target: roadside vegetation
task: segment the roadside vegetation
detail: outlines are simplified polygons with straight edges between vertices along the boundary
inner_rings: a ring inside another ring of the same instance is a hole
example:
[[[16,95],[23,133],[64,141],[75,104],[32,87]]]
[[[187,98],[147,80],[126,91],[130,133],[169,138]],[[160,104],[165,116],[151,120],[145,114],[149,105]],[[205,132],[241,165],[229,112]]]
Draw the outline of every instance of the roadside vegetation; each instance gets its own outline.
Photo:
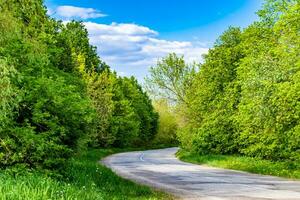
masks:
[[[60,200],[71,199],[100,200],[113,199],[117,200],[130,199],[142,200],[147,199],[155,200],[164,199],[172,199],[172,197],[160,192],[152,190],[145,186],[141,186],[119,177],[109,169],[99,164],[98,160],[110,154],[126,150],[124,149],[94,149],[80,155],[75,156],[66,163],[64,174],[60,177],[50,177],[40,172],[33,170],[24,171],[20,172],[19,170],[16,171],[12,169],[3,171],[0,174],[0,200],[15,200],[50,199]]]
[[[258,158],[253,157],[249,157],[238,155],[200,155],[196,153],[193,153],[181,150],[175,155],[181,160],[187,162],[215,167],[244,171],[252,173],[277,176],[292,179],[300,179],[300,164],[296,162],[288,161],[275,161]]]
[[[259,173],[276,175],[293,178],[299,178],[300,147],[300,39],[299,31],[300,27],[300,4],[298,0],[267,0],[261,10],[257,12],[260,19],[244,29],[236,27],[229,27],[219,38],[207,54],[203,56],[203,64],[190,64],[184,61],[184,57],[175,54],[171,54],[162,59],[150,69],[150,75],[146,80],[148,91],[157,98],[162,98],[167,100],[176,112],[174,115],[177,119],[177,136],[184,153],[178,153],[183,160]]]

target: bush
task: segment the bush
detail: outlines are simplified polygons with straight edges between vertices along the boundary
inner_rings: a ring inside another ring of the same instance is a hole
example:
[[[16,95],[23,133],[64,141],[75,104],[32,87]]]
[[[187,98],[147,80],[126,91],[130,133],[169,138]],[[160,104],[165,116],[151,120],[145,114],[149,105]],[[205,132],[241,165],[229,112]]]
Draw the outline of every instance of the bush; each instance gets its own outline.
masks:
[[[48,70],[48,75],[53,74],[52,78],[43,77],[35,79],[25,78],[31,83],[25,83],[26,87],[24,97],[20,103],[19,109],[19,113],[13,126],[8,127],[2,135],[2,141],[1,145],[3,150],[1,162],[3,167],[13,165],[17,163],[24,163],[31,167],[41,167],[49,169],[57,169],[63,165],[65,159],[69,158],[72,151],[77,149],[79,139],[89,132],[89,128],[93,122],[93,110],[87,98],[83,96],[76,85],[68,84],[64,78],[55,74],[55,70]],[[69,77],[65,73],[64,76]]]

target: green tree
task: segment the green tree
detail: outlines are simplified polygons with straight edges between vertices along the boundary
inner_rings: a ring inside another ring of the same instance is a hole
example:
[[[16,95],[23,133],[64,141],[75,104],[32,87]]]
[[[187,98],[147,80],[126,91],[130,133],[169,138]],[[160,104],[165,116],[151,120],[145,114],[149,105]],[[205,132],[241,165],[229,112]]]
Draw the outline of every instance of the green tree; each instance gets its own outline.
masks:
[[[125,77],[118,77],[114,85],[113,90],[113,99],[112,97],[114,103],[113,112],[110,125],[110,131],[115,137],[114,146],[127,146],[131,145],[140,146],[148,142],[153,139],[157,131],[157,123],[158,117],[153,108],[152,103],[146,93],[144,93],[142,89],[137,82],[133,77],[129,78]]]
[[[109,130],[110,125],[110,121],[113,116],[114,103],[113,100],[114,93],[113,91],[116,80],[116,76],[111,73],[108,69],[107,69],[100,73],[96,72],[87,75],[85,78],[87,82],[87,87],[88,93],[93,103],[93,105],[96,111],[96,124],[95,129],[92,134],[91,140],[91,145],[96,146],[109,146],[113,144],[116,138]]]
[[[126,98],[131,101],[131,104],[140,122],[139,134],[138,139],[139,137],[139,143],[143,144],[148,142],[153,139],[157,131],[157,123],[158,117],[156,112],[155,112],[150,99],[147,94],[142,89],[135,78],[134,77],[126,78],[127,77],[123,78],[123,92]]]
[[[178,124],[176,116],[174,107],[172,107],[166,99],[159,99],[161,100],[157,100],[153,103],[154,105],[155,111],[159,113],[158,130],[156,137],[155,135],[154,143],[161,144],[174,145],[178,143],[177,136],[176,137],[178,126]]]
[[[59,32],[56,28],[56,22],[46,16],[46,11],[41,1],[35,0],[29,0],[27,1],[8,1],[1,2],[0,29],[0,39],[1,77],[0,81],[4,87],[1,91],[1,121],[3,112],[3,123],[5,119],[5,127],[1,128],[0,139],[1,167],[6,167],[23,164],[29,167],[52,169],[57,170],[62,167],[65,159],[69,158],[78,147],[78,143],[82,137],[89,134],[93,119],[94,112],[90,102],[86,94],[86,88],[79,76],[75,76],[64,72],[58,69],[51,61],[50,49],[54,48],[55,38]]]
[[[223,154],[232,153],[240,153],[248,156],[252,156],[275,160],[285,159],[294,161],[298,161],[300,157],[299,134],[299,118],[300,114],[299,107],[299,57],[300,53],[299,28],[299,1],[273,0],[268,0],[262,9],[258,13],[261,19],[247,27],[243,32],[236,28],[229,28],[217,41],[215,45],[205,57],[205,61],[196,74],[191,87],[187,90],[186,97],[189,107],[187,107],[186,116],[187,121],[184,128],[179,133],[179,138],[184,148],[201,153],[219,153]]]
[[[242,98],[239,107],[238,120],[242,130],[240,140],[242,153],[252,156],[258,156],[270,159],[299,159],[299,146],[297,142],[299,137],[299,122],[298,118],[299,114],[298,102],[299,96],[299,91],[297,82],[299,75],[299,22],[299,4],[296,3],[283,1],[277,3],[285,3],[284,9],[281,5],[271,1],[271,5],[274,13],[262,16],[262,23],[258,23],[251,26],[244,32],[245,38],[244,44],[247,54],[247,56],[239,68],[238,71],[242,88]],[[275,13],[277,18],[268,18],[269,15],[273,16]],[[266,13],[271,9],[268,3]],[[253,40],[257,41],[256,45],[253,45]],[[282,14],[278,15],[279,11]]]
[[[204,64],[200,68],[191,85],[187,91],[187,101],[189,106],[186,113],[188,121],[187,125],[179,134],[180,139],[189,141],[182,141],[182,143],[184,148],[189,148],[200,153],[230,153],[235,152],[236,148],[235,137],[236,128],[233,116],[239,100],[239,87],[236,81],[236,69],[243,55],[239,45],[241,41],[241,32],[239,28],[233,28],[231,27],[219,37],[215,45],[204,58],[205,58]]]
[[[149,71],[150,75],[145,80],[147,89],[153,97],[164,98],[168,99],[172,102],[179,103],[186,103],[185,96],[186,91],[189,87],[197,66],[197,64],[189,65],[185,62],[183,56],[181,58],[174,53],[172,53],[158,61],[156,66],[151,67]]]

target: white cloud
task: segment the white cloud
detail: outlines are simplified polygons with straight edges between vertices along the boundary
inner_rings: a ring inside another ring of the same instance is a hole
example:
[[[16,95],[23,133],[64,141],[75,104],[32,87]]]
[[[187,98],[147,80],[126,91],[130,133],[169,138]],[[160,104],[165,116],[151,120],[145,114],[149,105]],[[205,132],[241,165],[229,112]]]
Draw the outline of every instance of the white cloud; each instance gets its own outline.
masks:
[[[187,41],[172,41],[159,39],[157,32],[147,27],[134,24],[114,23],[109,25],[105,24],[99,24],[92,22],[85,22],[86,28],[88,29],[91,43],[98,47],[99,54],[103,60],[115,69],[120,72],[126,71],[126,74],[135,75],[141,80],[146,75],[148,68],[156,63],[158,59],[163,57],[172,52],[183,55],[188,62],[201,62],[203,54],[207,53],[208,49],[207,47],[203,47],[202,43],[198,41],[193,42]]]
[[[57,7],[53,14],[57,15],[59,18],[68,19],[85,19],[98,18],[107,16],[108,15],[104,14],[97,10],[92,8],[87,8],[71,6],[64,5],[66,6],[61,6]]]
[[[89,31],[89,34],[92,35],[127,35],[131,36],[138,35],[158,35],[158,33],[157,32],[152,30],[147,27],[134,24],[126,24],[122,23],[118,24],[117,23],[113,23],[109,25],[103,24],[99,24],[91,22],[86,22],[85,24]]]

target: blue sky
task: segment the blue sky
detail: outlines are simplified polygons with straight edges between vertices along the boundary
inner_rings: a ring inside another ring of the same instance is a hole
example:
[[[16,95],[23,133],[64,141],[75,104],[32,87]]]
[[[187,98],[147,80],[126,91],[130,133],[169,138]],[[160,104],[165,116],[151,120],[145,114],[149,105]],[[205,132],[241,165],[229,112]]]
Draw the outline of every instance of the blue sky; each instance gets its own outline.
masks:
[[[235,26],[245,27],[257,19],[255,13],[261,6],[264,0],[152,0],[73,0],[47,0],[45,2],[51,16],[66,21],[73,19],[83,20],[90,34],[90,40],[92,44],[97,46],[100,57],[121,75],[135,75],[140,82],[147,74],[148,68],[156,63],[157,59],[161,58],[168,53],[173,52],[184,55],[188,62],[201,62],[201,55],[207,52],[221,33],[230,25]]]

